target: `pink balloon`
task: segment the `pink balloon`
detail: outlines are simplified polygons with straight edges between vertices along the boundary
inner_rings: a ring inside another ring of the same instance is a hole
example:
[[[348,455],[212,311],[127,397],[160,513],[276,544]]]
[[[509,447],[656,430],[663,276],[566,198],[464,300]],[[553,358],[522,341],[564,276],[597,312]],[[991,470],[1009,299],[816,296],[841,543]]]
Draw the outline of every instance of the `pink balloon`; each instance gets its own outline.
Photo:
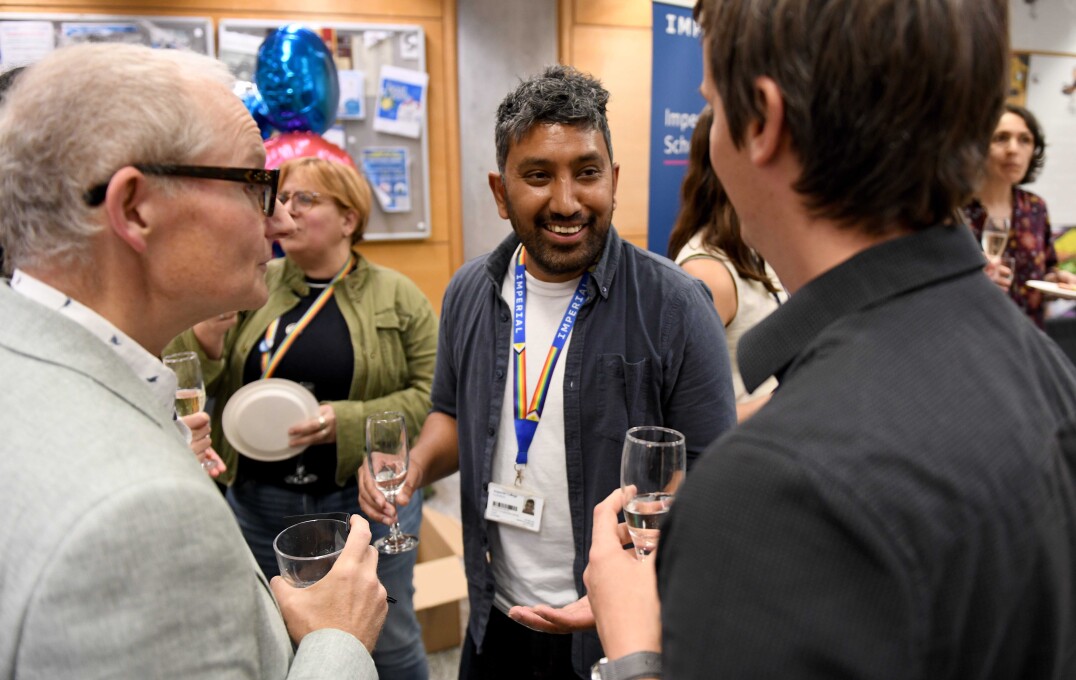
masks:
[[[318,134],[308,131],[284,133],[274,136],[264,142],[266,153],[266,169],[276,168],[286,161],[301,157],[316,157],[350,166],[357,169],[353,160],[345,150],[326,140]]]

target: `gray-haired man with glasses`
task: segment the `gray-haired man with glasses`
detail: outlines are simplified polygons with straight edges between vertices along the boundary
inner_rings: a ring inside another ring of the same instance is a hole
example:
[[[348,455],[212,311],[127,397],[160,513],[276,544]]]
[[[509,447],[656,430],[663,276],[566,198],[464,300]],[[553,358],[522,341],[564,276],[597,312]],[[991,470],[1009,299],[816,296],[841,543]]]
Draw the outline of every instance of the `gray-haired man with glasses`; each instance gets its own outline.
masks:
[[[112,44],[62,48],[26,70],[6,97],[0,116],[0,236],[11,278],[0,286],[0,406],[7,423],[0,447],[0,539],[6,559],[0,575],[0,677],[205,677],[220,678],[377,677],[370,655],[387,609],[367,525],[355,521],[346,548],[329,576],[307,590],[264,581],[224,500],[186,447],[174,420],[175,376],[156,358],[170,338],[199,321],[224,312],[259,307],[267,298],[264,275],[272,241],[294,227],[276,199],[277,172],[263,170],[265,153],[254,121],[230,90],[230,76],[219,62],[188,53]]]

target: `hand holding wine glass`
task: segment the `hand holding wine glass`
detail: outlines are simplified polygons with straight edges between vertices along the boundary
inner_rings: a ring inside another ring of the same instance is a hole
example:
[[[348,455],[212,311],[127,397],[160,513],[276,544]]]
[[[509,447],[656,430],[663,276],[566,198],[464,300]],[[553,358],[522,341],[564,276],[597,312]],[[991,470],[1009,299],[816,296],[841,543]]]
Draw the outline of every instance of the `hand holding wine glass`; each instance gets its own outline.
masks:
[[[371,478],[389,502],[394,504],[396,495],[406,479],[409,461],[409,451],[407,431],[403,414],[396,412],[381,412],[369,416],[366,421],[366,460]],[[416,549],[419,539],[412,535],[402,534],[398,519],[391,525],[389,535],[374,542],[375,549],[384,554],[396,554]]]
[[[210,416],[204,412],[197,412],[191,415],[179,417],[191,432],[190,448],[205,469],[212,478],[217,478],[227,470],[227,466],[212,447]]]
[[[982,229],[981,242],[984,254],[991,265],[997,265],[1006,249],[1008,243],[1010,230],[1010,221],[1006,219],[994,218],[987,216]]]
[[[632,541],[626,523],[618,523],[618,515],[623,509],[624,498],[618,488],[596,506],[593,513],[593,531],[588,563],[583,578],[587,591],[588,606],[607,657],[615,658],[637,651],[661,652],[661,606],[657,590],[657,582],[654,560],[639,559],[634,550],[625,550],[623,546]]]
[[[165,356],[162,360],[165,365],[175,373],[177,380],[177,385],[175,397],[175,408],[179,417],[186,417],[205,410],[206,394],[200,362],[196,353],[188,351]],[[200,456],[199,460],[204,470],[211,471],[217,466],[216,458],[211,456]]]
[[[1005,255],[998,259],[995,272],[994,281],[1002,290],[1007,291],[1011,290],[1015,282],[1016,263],[1015,258],[1011,255]]]
[[[668,428],[653,426],[629,428],[624,443],[621,466],[621,490],[623,497],[625,520],[639,559],[644,559],[656,549],[662,522],[686,473],[686,443],[682,433]]]

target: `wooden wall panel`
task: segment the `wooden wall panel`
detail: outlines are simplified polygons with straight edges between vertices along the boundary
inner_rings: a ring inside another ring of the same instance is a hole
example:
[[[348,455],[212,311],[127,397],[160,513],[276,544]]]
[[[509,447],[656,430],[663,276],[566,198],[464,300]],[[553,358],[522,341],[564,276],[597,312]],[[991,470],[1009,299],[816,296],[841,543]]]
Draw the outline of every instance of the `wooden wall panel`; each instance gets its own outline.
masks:
[[[372,242],[360,244],[360,250],[371,262],[403,272],[419,286],[439,313],[445,288],[452,275],[458,267],[451,264],[451,244],[444,242],[427,241],[410,243],[405,249],[391,242]]]
[[[625,27],[650,28],[652,19],[651,12],[651,0],[573,0],[574,10],[573,15],[575,23]]]
[[[348,19],[352,21],[367,21],[376,18],[382,21],[421,18],[442,18],[449,3],[454,14],[455,2],[447,3],[442,0],[365,0],[361,2],[345,3],[338,0],[305,0],[301,3],[285,0],[131,0],[127,1],[83,0],[37,0],[31,3],[0,3],[0,11],[67,13],[72,12],[103,14],[198,14],[232,18],[245,18],[312,17],[318,15],[367,17],[363,19]]]
[[[366,243],[359,247],[372,261],[399,270],[417,283],[439,313],[444,291],[453,273],[463,262],[460,172],[456,0],[366,0],[350,3],[339,0],[307,0],[300,4],[278,0],[134,0],[127,2],[103,2],[99,0],[40,0],[32,4],[0,3],[0,12],[160,15],[192,15],[212,18],[215,27],[222,18],[291,19],[298,21],[356,23],[404,23],[421,25],[426,34],[427,67],[430,77],[428,94],[431,234],[428,240]]]
[[[651,69],[652,54],[650,0],[560,0],[560,60],[598,77],[611,94],[608,115],[615,157],[620,166],[615,225],[623,237],[642,247],[646,247],[648,211]]]

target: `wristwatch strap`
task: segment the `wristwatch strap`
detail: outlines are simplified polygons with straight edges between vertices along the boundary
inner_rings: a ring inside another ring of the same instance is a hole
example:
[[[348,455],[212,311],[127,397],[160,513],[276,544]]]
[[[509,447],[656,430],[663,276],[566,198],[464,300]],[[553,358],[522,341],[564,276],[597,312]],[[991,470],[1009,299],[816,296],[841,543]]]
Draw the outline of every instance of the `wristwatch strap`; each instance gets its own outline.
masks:
[[[640,678],[662,678],[662,657],[660,653],[649,651],[643,651],[630,654],[611,661],[603,658],[592,667],[592,680],[636,680]]]

